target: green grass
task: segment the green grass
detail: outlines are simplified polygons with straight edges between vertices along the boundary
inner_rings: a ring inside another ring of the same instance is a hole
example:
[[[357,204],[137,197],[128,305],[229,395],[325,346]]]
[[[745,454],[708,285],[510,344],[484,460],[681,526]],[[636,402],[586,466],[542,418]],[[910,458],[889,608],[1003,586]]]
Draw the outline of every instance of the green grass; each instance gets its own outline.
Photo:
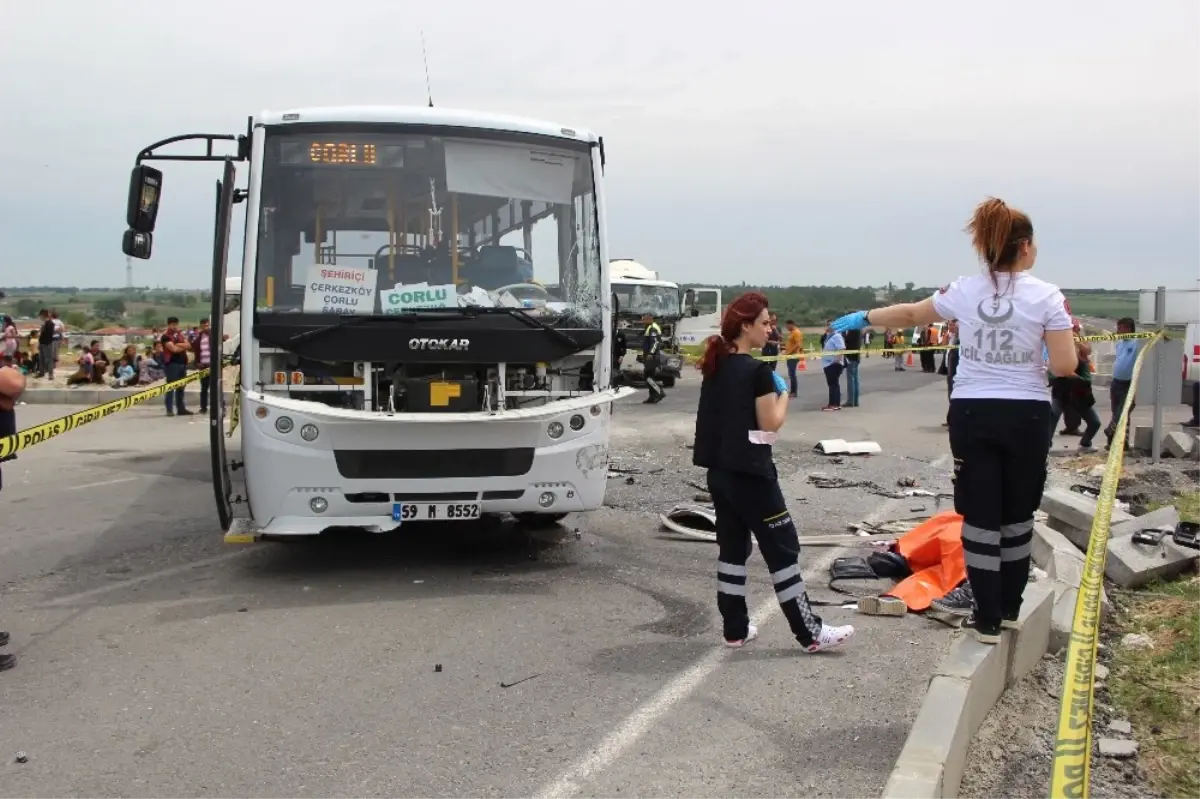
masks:
[[[1137,650],[1116,646],[1108,688],[1115,704],[1132,723],[1140,747],[1139,758],[1151,784],[1168,797],[1200,797],[1200,617],[1200,578],[1193,574],[1171,582],[1153,584],[1144,590],[1118,594],[1117,622],[1121,633],[1145,633],[1154,643],[1153,649]]]
[[[1064,293],[1070,305],[1072,314],[1076,316],[1087,316],[1114,320],[1124,317],[1132,317],[1136,319],[1138,314],[1138,292],[1095,292],[1079,293],[1065,289]]]
[[[170,316],[178,317],[183,327],[195,326],[201,318],[209,316],[210,304],[198,300],[194,305],[168,304],[151,301],[126,300],[125,304],[126,312],[124,318],[112,321],[99,318],[95,312],[94,304],[98,301],[117,296],[83,292],[77,294],[51,293],[11,295],[0,303],[0,312],[18,316],[17,307],[18,300],[31,299],[38,308],[53,308],[65,322],[70,317],[77,317],[81,314],[88,319],[84,328],[91,330],[118,325],[129,327],[144,327],[147,320],[144,313],[147,308],[153,308],[155,312],[149,326],[163,327]]]
[[[1200,491],[1188,491],[1176,495],[1172,502],[1178,511],[1180,520],[1200,523]],[[1151,503],[1149,510],[1155,510],[1168,504],[1164,503]]]

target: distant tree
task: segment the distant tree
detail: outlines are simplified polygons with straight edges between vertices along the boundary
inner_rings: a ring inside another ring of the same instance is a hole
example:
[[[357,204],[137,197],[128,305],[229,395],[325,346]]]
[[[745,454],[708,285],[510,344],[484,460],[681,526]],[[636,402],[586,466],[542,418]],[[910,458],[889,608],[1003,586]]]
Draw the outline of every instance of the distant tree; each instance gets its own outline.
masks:
[[[153,327],[157,325],[158,310],[154,307],[148,307],[143,310],[141,318],[144,327]]]
[[[16,302],[15,308],[17,316],[22,317],[32,317],[36,315],[40,309],[39,303],[35,300],[30,298],[22,298]]]
[[[196,296],[192,294],[185,294],[182,298],[182,303],[184,307],[190,308],[195,306],[198,301]]]
[[[93,305],[93,310],[97,317],[103,320],[110,321],[116,321],[122,318],[126,312],[126,306],[124,300],[119,297],[112,297],[96,301]]]
[[[88,321],[88,315],[82,311],[75,310],[66,312],[63,318],[65,324],[75,328],[86,329]]]

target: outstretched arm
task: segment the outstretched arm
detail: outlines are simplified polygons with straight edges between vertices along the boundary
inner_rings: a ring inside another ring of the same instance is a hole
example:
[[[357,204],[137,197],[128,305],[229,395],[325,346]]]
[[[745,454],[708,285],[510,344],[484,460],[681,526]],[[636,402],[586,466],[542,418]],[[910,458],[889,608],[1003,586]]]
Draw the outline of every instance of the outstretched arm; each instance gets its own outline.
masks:
[[[910,327],[930,324],[934,322],[945,321],[935,309],[932,296],[918,302],[898,304],[878,309],[874,309],[868,312],[869,324],[887,327]]]

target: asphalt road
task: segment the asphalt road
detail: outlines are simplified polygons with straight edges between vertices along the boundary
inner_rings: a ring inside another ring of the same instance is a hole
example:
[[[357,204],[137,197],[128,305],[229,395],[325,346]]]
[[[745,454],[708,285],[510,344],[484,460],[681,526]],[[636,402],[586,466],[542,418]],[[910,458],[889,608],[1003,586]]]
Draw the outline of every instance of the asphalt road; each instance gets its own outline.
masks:
[[[655,514],[696,493],[686,483],[703,477],[689,462],[697,383],[691,375],[657,407],[626,401],[615,416],[614,455],[625,472],[611,481],[607,507],[537,535],[508,524],[412,528],[403,536],[344,536],[300,543],[230,547],[220,543],[212,504],[204,423],[164,417],[158,408],[136,408],[35,447],[4,467],[0,616],[21,662],[0,677],[5,700],[0,735],[0,795],[270,796],[641,795],[687,796],[878,795],[905,736],[932,668],[950,642],[947,630],[918,618],[874,619],[835,607],[820,609],[830,620],[855,622],[859,635],[845,651],[804,656],[786,630],[758,555],[751,560],[751,607],[762,628],[760,640],[738,653],[722,648],[713,592],[714,546],[661,532]],[[839,532],[851,521],[933,511],[931,503],[887,501],[858,490],[819,490],[804,481],[813,470],[887,483],[916,472],[928,487],[945,487],[944,386],[929,376],[870,361],[863,369],[863,408],[821,414],[824,381],[808,374],[777,453],[786,494],[805,534]],[[810,451],[814,439],[874,437],[886,455],[838,463]],[[824,587],[827,564],[841,550],[811,547],[802,563],[814,597],[838,599]],[[22,428],[70,409],[24,405],[17,420]]]

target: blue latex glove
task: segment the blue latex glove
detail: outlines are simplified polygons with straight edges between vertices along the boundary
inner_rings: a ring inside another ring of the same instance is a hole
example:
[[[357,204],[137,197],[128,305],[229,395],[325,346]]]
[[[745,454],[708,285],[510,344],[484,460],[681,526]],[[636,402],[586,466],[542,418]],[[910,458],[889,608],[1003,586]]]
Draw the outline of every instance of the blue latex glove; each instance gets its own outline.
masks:
[[[838,333],[844,333],[851,330],[861,330],[867,326],[867,311],[857,311],[838,318],[831,323],[831,327]]]
[[[772,372],[777,395],[780,395],[788,391],[788,385],[780,374]]]

